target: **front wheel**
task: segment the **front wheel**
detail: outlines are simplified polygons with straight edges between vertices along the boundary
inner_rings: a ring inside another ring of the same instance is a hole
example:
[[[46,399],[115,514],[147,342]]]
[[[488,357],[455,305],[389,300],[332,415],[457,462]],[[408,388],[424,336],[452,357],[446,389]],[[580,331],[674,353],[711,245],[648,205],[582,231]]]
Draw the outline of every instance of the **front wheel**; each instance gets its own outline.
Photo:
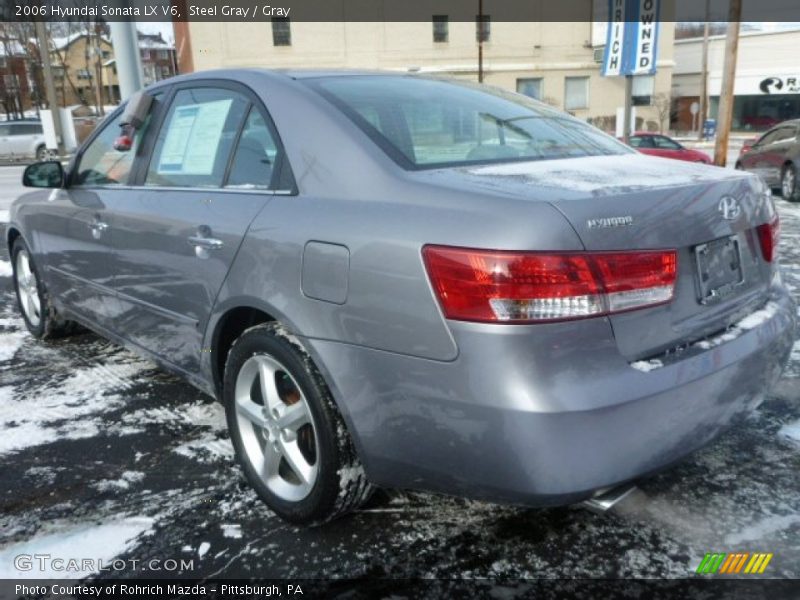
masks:
[[[796,167],[790,163],[784,167],[781,177],[781,187],[782,197],[786,200],[794,202],[800,201],[800,189],[798,189]]]
[[[35,337],[40,339],[56,337],[70,333],[75,329],[75,324],[60,318],[52,305],[46,288],[42,280],[28,248],[22,238],[17,238],[13,245],[11,254],[13,269],[13,276],[18,306],[28,330]]]
[[[322,377],[305,351],[279,324],[271,323],[250,328],[237,339],[230,351],[225,369],[224,398],[227,421],[237,458],[248,480],[265,503],[284,520],[299,524],[321,524],[359,507],[374,491],[366,477],[344,422]]]

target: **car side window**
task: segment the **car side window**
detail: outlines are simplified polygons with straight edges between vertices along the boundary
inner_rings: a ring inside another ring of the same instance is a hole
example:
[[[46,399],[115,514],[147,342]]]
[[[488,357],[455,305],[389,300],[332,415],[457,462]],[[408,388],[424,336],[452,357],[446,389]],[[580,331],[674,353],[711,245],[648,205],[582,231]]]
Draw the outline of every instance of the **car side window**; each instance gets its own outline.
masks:
[[[36,124],[24,123],[18,123],[14,124],[10,124],[10,135],[34,135],[41,132],[41,127],[39,126],[37,132],[37,128]]]
[[[74,185],[108,185],[127,184],[139,141],[143,130],[139,130],[134,140],[134,147],[127,151],[119,151],[114,148],[114,142],[121,133],[120,124],[123,111],[120,111],[116,116],[106,123],[101,131],[87,147],[83,152],[75,171]]]
[[[634,147],[643,148],[654,148],[655,145],[651,136],[642,136],[638,138],[640,143]]]
[[[778,130],[778,135],[774,141],[774,143],[780,143],[788,141],[795,137],[795,129],[791,127],[783,127]]]
[[[780,132],[779,128],[778,130],[773,130],[765,134],[758,140],[757,145],[760,146],[765,146],[774,143],[778,139]]]
[[[236,136],[250,104],[244,96],[231,90],[206,87],[180,90],[176,94],[156,140],[144,185],[155,186],[202,187],[218,187],[222,185],[229,159]]]
[[[279,154],[279,147],[263,116],[257,109],[253,106],[246,120],[233,157],[226,187],[269,189],[272,183],[274,173],[280,166],[278,161],[283,159]]]
[[[671,150],[680,150],[681,146],[675,142],[663,136],[654,136],[655,144],[657,148]]]

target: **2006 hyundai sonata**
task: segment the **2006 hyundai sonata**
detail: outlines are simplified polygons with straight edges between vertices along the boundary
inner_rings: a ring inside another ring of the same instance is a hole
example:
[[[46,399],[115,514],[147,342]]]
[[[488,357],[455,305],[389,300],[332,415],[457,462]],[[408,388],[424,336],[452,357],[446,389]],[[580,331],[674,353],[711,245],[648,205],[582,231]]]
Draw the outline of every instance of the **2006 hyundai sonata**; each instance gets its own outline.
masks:
[[[586,124],[525,97],[468,83],[397,74],[228,70],[185,76],[159,83],[131,99],[99,127],[65,170],[56,162],[32,164],[24,183],[38,188],[15,201],[7,234],[20,308],[31,333],[44,339],[81,324],[152,358],[224,402],[233,444],[247,478],[273,511],[293,522],[319,523],[359,506],[377,485],[420,489],[528,505],[568,503],[666,466],[706,443],[757,400],[779,376],[793,341],[795,310],[777,267],[778,219],[766,185],[750,174],[642,156]]]

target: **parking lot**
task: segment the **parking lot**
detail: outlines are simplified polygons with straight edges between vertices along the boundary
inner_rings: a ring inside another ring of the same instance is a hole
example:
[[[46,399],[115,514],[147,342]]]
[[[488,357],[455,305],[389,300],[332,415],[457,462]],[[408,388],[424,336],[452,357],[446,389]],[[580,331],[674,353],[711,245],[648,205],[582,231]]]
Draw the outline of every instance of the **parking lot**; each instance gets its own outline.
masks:
[[[317,530],[289,526],[272,515],[245,483],[234,461],[221,407],[210,398],[137,356],[90,333],[52,342],[37,342],[27,335],[15,303],[6,246],[0,249],[0,515],[0,578],[26,575],[14,569],[13,557],[28,552],[70,553],[100,559],[187,560],[192,564],[179,574],[191,577],[480,578],[505,581],[520,578],[679,578],[691,575],[706,552],[773,552],[769,577],[800,578],[800,343],[796,343],[785,375],[759,408],[717,441],[673,469],[638,482],[638,490],[601,516],[579,507],[540,510],[484,504],[415,493],[390,493],[354,515]],[[781,261],[785,279],[800,301],[800,205],[777,199],[782,225]],[[18,190],[11,182],[19,178],[21,167],[0,167],[0,221]],[[129,564],[114,576],[160,576]]]

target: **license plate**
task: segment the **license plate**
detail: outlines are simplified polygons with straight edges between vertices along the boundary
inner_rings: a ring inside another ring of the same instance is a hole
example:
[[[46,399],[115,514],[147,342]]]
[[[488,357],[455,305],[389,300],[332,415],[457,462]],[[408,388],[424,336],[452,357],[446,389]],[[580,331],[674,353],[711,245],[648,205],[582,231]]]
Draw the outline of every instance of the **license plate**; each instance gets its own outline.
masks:
[[[700,303],[708,304],[720,301],[733,294],[744,281],[740,248],[737,236],[730,236],[696,246],[694,250],[695,254],[700,291]]]

